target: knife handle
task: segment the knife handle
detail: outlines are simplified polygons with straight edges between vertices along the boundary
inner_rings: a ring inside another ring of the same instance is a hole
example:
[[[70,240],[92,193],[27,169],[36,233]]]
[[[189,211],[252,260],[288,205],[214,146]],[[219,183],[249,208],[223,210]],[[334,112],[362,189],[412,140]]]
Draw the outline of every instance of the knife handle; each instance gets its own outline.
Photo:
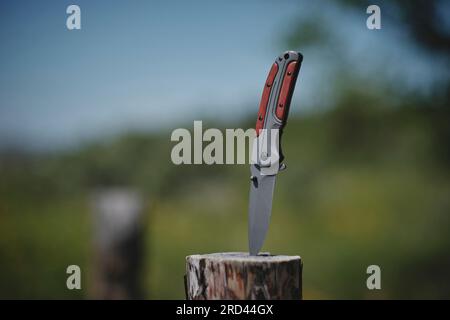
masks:
[[[285,159],[281,147],[281,138],[283,133],[283,129],[286,124],[289,113],[292,97],[303,57],[300,52],[291,51],[287,51],[277,58],[271,67],[265,83],[261,99],[259,106],[258,117],[256,121],[256,136],[259,137],[262,129],[266,129],[268,133],[273,129],[278,129],[278,160],[280,164]],[[266,143],[270,143],[268,138]]]
[[[290,107],[292,97],[303,56],[299,52],[288,51],[278,57],[272,66],[265,83],[259,107],[258,117],[256,123],[256,135],[259,136],[261,129],[277,129],[282,130],[286,123]]]

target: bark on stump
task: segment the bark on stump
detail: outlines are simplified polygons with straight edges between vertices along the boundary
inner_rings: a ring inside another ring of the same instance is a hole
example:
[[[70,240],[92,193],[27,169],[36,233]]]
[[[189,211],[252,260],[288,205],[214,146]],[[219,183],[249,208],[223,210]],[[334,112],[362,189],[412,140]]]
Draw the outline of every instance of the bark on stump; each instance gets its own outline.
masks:
[[[186,299],[191,300],[212,300],[216,299],[233,300],[269,300],[284,299],[289,300],[302,298],[302,262],[299,256],[270,255],[266,253],[251,257],[248,253],[214,253],[212,254],[186,256],[186,274],[185,279]]]

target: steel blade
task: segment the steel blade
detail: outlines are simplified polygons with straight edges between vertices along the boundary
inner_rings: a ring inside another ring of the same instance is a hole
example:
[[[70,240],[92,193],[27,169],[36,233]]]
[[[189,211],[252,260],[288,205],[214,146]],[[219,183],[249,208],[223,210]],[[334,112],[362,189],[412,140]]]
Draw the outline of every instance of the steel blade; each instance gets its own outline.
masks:
[[[249,213],[249,230],[248,228],[249,236],[249,250],[251,255],[257,255],[263,244],[268,228],[270,220],[272,205],[272,201],[276,177],[276,175],[261,175],[258,169],[253,165],[251,165],[251,170],[252,178],[250,190]]]

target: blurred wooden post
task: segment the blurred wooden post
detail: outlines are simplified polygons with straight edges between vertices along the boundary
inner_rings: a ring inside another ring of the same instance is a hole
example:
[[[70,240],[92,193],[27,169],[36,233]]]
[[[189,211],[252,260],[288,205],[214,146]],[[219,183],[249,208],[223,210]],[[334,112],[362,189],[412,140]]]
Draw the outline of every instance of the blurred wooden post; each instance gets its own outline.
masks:
[[[91,291],[91,297],[95,299],[131,299],[142,298],[139,278],[141,269],[142,257],[142,229],[141,225],[143,213],[143,202],[140,196],[136,191],[125,188],[105,188],[94,193],[93,200],[94,263],[93,284]]]
[[[186,266],[185,287],[188,300],[211,300],[216,299],[237,300],[273,300],[280,299],[293,300],[302,298],[302,262],[300,256],[272,256],[268,254],[261,254],[257,256],[250,256],[246,253],[215,253],[202,255],[192,255],[186,257]]]

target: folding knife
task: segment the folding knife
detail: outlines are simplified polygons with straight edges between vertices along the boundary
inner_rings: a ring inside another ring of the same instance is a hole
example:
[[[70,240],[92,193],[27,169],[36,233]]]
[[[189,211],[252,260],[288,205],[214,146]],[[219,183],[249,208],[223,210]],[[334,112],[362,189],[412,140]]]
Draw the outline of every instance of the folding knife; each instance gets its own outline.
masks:
[[[250,255],[257,255],[263,244],[269,225],[272,206],[272,201],[276,177],[279,171],[283,170],[287,167],[283,164],[284,156],[281,150],[281,138],[283,129],[286,124],[291,100],[303,56],[299,52],[289,51],[279,56],[273,64],[268,75],[263,91],[256,124],[256,136],[253,142],[251,162],[251,180],[249,206],[249,249]]]

